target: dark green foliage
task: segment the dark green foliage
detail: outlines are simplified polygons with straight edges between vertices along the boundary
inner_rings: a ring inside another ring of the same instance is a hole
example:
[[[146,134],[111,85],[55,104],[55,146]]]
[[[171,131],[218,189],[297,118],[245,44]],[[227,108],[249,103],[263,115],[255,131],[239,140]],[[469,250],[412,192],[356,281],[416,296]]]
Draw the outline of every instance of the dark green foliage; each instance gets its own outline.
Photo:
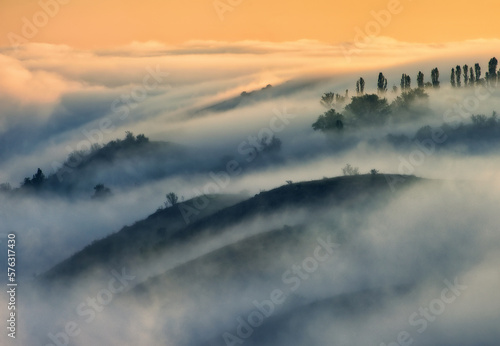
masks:
[[[170,206],[174,206],[176,205],[178,201],[178,196],[173,192],[171,192],[166,195],[167,202],[165,202],[165,206],[167,207]]]
[[[424,75],[420,70],[417,76],[417,84],[418,88],[424,88]]]
[[[457,87],[461,87],[461,75],[462,73],[461,68],[458,64],[456,67],[456,85]]]
[[[415,88],[417,89],[412,89],[404,92],[395,99],[391,105],[392,110],[393,108],[393,113],[402,110],[409,110],[412,104],[413,104],[417,101],[428,100],[429,96],[424,90],[420,88]]]
[[[470,86],[474,86],[476,78],[475,80],[475,77],[474,70],[471,66],[470,70],[470,74],[469,83]]]
[[[97,184],[94,188],[94,193],[91,198],[94,199],[104,199],[110,197],[112,194],[111,190],[103,184]]]
[[[323,95],[320,102],[322,106],[328,109],[330,109],[334,106],[333,105],[335,98],[335,94],[332,92],[328,92]]]
[[[342,130],[344,125],[344,118],[342,114],[338,113],[333,109],[330,110],[319,116],[316,122],[312,124],[312,128],[316,131],[320,130],[321,131]]]
[[[343,96],[339,94],[336,94],[332,92],[324,93],[320,101],[320,104],[328,110],[333,108],[335,104],[342,104],[346,101],[346,96]]]
[[[358,96],[364,94],[365,82],[363,78],[360,78],[356,83],[356,91]]]
[[[488,85],[492,86],[496,86],[497,78],[497,71],[498,60],[494,57],[490,59],[488,66],[488,75],[487,79]]]
[[[380,172],[376,169],[371,169],[370,174],[372,175],[376,175]]]
[[[481,77],[481,68],[479,64],[480,63],[476,63],[474,67],[475,73],[475,79],[477,85],[480,81]]]
[[[384,76],[382,72],[380,72],[378,77],[377,86],[378,93],[383,94],[387,91],[387,80]]]
[[[464,85],[464,86],[468,86],[469,74],[469,68],[467,64],[463,66]]]
[[[403,74],[401,80],[401,90],[404,91],[408,89],[411,89],[411,78],[409,75]]]
[[[33,175],[31,179],[27,177],[24,180],[21,187],[24,188],[29,188],[40,189],[45,181],[46,181],[46,178],[44,174],[40,168],[38,168],[37,173]]]
[[[355,176],[359,175],[359,168],[355,167],[353,167],[349,164],[346,164],[346,165],[342,170],[344,176]]]
[[[453,67],[451,71],[450,82],[452,87],[456,87],[455,74],[455,70]]]
[[[389,105],[386,98],[381,98],[377,95],[373,94],[368,94],[361,96],[352,98],[352,102],[345,107],[345,114],[346,118],[352,118],[356,123],[363,124],[381,124],[385,122],[390,112]]]
[[[439,88],[440,84],[439,79],[439,72],[438,68],[435,68],[431,71],[431,75],[432,85],[434,88]]]

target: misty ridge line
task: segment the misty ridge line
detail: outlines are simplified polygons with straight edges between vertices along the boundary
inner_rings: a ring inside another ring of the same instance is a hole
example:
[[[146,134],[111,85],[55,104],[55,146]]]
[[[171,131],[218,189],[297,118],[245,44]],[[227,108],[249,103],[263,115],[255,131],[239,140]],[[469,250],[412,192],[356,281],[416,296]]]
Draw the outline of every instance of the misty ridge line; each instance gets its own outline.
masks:
[[[423,165],[428,157],[433,155],[436,151],[437,147],[444,144],[449,138],[447,131],[447,127],[453,130],[458,128],[463,120],[468,120],[479,107],[481,103],[487,101],[493,94],[496,90],[490,85],[485,85],[481,84],[479,88],[475,88],[474,95],[468,96],[460,102],[455,104],[443,113],[443,124],[436,128],[432,128],[430,137],[421,141],[416,139],[413,143],[416,148],[409,154],[407,159],[401,156],[397,157],[400,162],[398,169],[399,174],[404,175],[410,175],[414,174],[416,167]],[[392,191],[395,191],[395,185],[404,181],[404,177],[391,175],[384,175]]]
[[[155,70],[150,67],[146,67],[147,74],[142,79],[142,85],[135,87],[127,94],[122,94],[113,101],[110,107],[112,114],[119,115],[119,120],[124,121],[129,117],[131,110],[135,109],[140,103],[144,102],[149,95],[160,86],[164,78],[168,77],[170,73],[161,71],[159,65],[156,65]],[[87,138],[77,143],[75,151],[70,146],[66,146],[66,151],[70,154],[76,153],[75,162],[66,162],[65,164],[55,161],[52,164],[53,172],[61,183],[64,179],[64,173],[70,173],[82,162],[83,158],[82,152],[87,152],[92,150],[93,143],[101,143],[105,135],[113,132],[117,128],[113,124],[113,120],[108,117],[104,117],[98,122],[98,127],[89,131],[82,129],[81,134]],[[171,85],[166,85],[167,90],[172,89]],[[150,82],[152,78],[154,80],[152,84]]]

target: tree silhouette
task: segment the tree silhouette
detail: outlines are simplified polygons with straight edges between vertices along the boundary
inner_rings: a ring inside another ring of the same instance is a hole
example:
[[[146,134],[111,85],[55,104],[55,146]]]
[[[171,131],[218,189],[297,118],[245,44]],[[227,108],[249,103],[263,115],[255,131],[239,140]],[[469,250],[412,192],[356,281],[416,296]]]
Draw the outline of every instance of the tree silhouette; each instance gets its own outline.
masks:
[[[432,85],[434,88],[439,88],[440,84],[439,79],[439,71],[437,67],[431,71],[431,75]]]
[[[322,106],[328,109],[330,109],[334,106],[333,105],[335,98],[335,94],[332,92],[327,92],[329,93],[325,93],[321,98],[321,100],[320,102]]]
[[[466,63],[463,67],[464,84],[465,88],[466,87],[468,86],[469,74],[469,68],[467,64]]]
[[[344,118],[341,113],[337,113],[334,109],[330,109],[330,110],[319,116],[316,122],[312,124],[312,128],[316,131],[322,131],[324,132],[332,130],[342,130],[344,126]]]
[[[33,188],[38,189],[42,186],[46,179],[46,178],[41,169],[39,168],[38,167],[37,172],[37,173],[33,175],[31,179],[27,177],[24,180],[21,186],[24,187],[29,187]]]
[[[94,188],[94,194],[90,197],[93,199],[103,199],[111,196],[112,194],[111,190],[103,184],[99,183],[101,184],[97,184]]]
[[[472,86],[474,85],[475,81],[474,69],[471,66],[470,70],[470,74],[469,85]]]
[[[375,94],[369,94],[358,97],[354,97],[349,105],[346,106],[344,115],[347,119],[352,118],[356,122],[370,125],[381,124],[385,122],[390,112],[390,108],[386,98],[381,98]]]
[[[476,63],[474,67],[475,71],[475,75],[476,79],[475,78],[476,84],[479,84],[481,77],[481,68],[479,64],[480,63]]]
[[[420,71],[419,70],[417,77],[417,82],[418,88],[424,88],[425,84],[424,83],[424,74]]]
[[[167,194],[166,195],[167,202],[165,202],[165,206],[174,206],[176,205],[178,201],[178,196],[173,192],[171,192]]]
[[[377,88],[377,89],[380,94],[384,94],[387,90],[387,80],[384,76],[382,72],[380,72],[378,77]]]
[[[342,167],[342,171],[344,175],[345,176],[352,176],[359,175],[359,168],[355,167],[353,167],[348,163],[343,169]]]
[[[403,74],[402,73],[401,84],[401,90],[404,91],[407,89],[411,89],[411,77],[409,75]]]
[[[488,84],[491,86],[496,86],[497,77],[497,73],[496,73],[498,62],[496,58],[494,57],[490,59],[488,66]]]
[[[457,87],[461,87],[461,75],[462,73],[461,68],[458,64],[456,67],[456,83]]]
[[[452,87],[456,87],[455,76],[455,70],[453,67],[451,71],[450,82]]]
[[[356,83],[356,91],[358,96],[364,94],[365,82],[363,78],[360,78]]]

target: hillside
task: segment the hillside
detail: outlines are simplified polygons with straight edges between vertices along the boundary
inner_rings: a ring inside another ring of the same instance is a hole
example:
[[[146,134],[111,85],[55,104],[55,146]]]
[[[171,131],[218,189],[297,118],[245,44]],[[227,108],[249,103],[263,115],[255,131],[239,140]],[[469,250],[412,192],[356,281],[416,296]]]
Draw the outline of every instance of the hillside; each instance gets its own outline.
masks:
[[[307,210],[313,216],[315,210],[329,210],[333,212],[343,209],[349,209],[361,214],[366,207],[374,207],[376,202],[386,201],[396,196],[391,190],[386,179],[394,179],[394,176],[374,175],[363,175],[332,178],[284,185],[269,191],[262,192],[251,198],[241,202],[242,196],[210,196],[210,203],[187,225],[177,205],[157,212],[131,226],[127,226],[106,238],[92,243],[76,254],[42,275],[40,279],[45,282],[64,281],[66,285],[69,279],[90,273],[94,266],[99,266],[102,270],[124,266],[132,268],[147,267],[149,263],[157,262],[160,257],[184,245],[192,244],[197,239],[209,239],[221,236],[233,227],[256,218],[271,218],[275,215],[285,215],[287,211],[299,209]],[[405,176],[400,191],[422,180],[412,176]],[[188,200],[183,205],[191,206],[195,200]],[[243,238],[251,235],[243,232]],[[170,263],[164,263],[167,268]]]

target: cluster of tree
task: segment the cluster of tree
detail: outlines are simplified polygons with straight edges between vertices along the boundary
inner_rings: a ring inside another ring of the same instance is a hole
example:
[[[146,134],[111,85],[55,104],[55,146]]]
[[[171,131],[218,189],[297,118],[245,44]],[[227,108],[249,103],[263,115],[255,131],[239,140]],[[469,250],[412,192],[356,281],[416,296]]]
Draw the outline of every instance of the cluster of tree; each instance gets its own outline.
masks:
[[[473,66],[475,67],[470,67],[466,64],[462,67],[459,65],[451,69],[450,84],[451,82],[452,87],[462,87],[462,77],[463,75],[464,86],[485,85],[485,84],[491,87],[496,87],[498,83],[498,78],[500,71],[497,71],[498,62],[497,59],[494,57],[489,60],[488,66],[488,72],[486,72],[484,80],[481,77],[481,68],[478,62]]]
[[[387,122],[392,114],[400,114],[404,111],[408,111],[413,104],[420,100],[426,100],[428,96],[423,89],[408,89],[400,95],[389,105],[387,99],[375,94],[366,94],[359,96],[352,97],[351,103],[347,105],[342,113],[338,112],[333,108],[328,110],[323,114],[312,124],[312,128],[316,131],[323,131],[325,132],[334,130],[341,131],[348,125],[352,127],[366,125],[381,125]]]
[[[387,92],[388,79],[380,71],[377,81],[377,95],[373,94],[365,95],[365,79],[359,78],[356,82],[356,97],[352,97],[350,104],[346,106],[342,114],[333,108],[335,104],[344,104],[348,96],[348,89],[343,97],[332,92],[325,93],[322,97],[320,102],[327,110],[324,114],[319,116],[316,122],[312,124],[313,129],[322,131],[343,130],[347,122],[351,125],[372,124],[376,125],[383,124],[388,118],[391,113],[398,114],[402,111],[408,111],[410,106],[418,100],[428,99],[428,95],[424,92],[424,88],[440,88],[440,73],[437,67],[431,70],[431,82],[425,82],[423,72],[419,71],[417,75],[417,88],[412,89],[410,75],[402,74],[400,84],[401,94],[389,105],[385,98],[379,98]],[[462,87],[462,75],[465,86],[486,85],[493,87],[497,86],[500,78],[500,71],[497,71],[498,61],[494,57],[490,59],[485,79],[481,79],[481,68],[478,62],[473,68],[466,65],[462,67],[458,65],[451,70],[451,86],[456,87]],[[398,88],[394,84],[393,91],[398,93]]]
[[[21,188],[26,189],[30,189],[39,190],[47,179],[44,174],[40,168],[38,168],[36,173],[31,177],[33,178],[26,177],[21,185]]]
[[[431,71],[431,82],[424,82],[424,74],[420,71],[418,72],[417,77],[417,87],[421,89],[430,87],[439,88],[440,84],[439,77],[439,71],[437,67]],[[378,76],[377,83],[377,93],[380,95],[386,94],[387,90],[388,80],[381,71]],[[406,74],[402,74],[400,85],[402,93],[406,91],[411,90],[411,77]],[[356,82],[356,88],[355,88],[357,96],[361,96],[364,95],[365,84],[365,80],[361,76]],[[397,86],[393,85],[393,91],[397,93],[398,89]],[[346,91],[347,96],[348,91]]]
[[[120,149],[129,149],[138,148],[150,141],[143,133],[135,136],[130,131],[126,131],[126,135],[123,140],[119,139],[110,142],[103,146],[98,144],[92,144],[90,150],[81,150],[72,152],[68,157],[61,169],[74,169],[88,162],[92,159],[112,159]],[[39,167],[32,177],[26,177],[21,183],[19,189],[13,189],[10,184],[6,183],[0,184],[0,192],[30,192],[51,191],[55,189],[59,186],[60,182],[56,177],[58,173],[57,172],[47,177]],[[94,193],[91,198],[101,198],[111,195],[110,189],[101,184],[94,186]]]
[[[500,146],[500,121],[497,114],[494,111],[490,117],[483,114],[472,115],[470,123],[451,124],[445,123],[436,128],[427,125],[422,127],[413,135],[395,134],[391,134],[386,137],[389,143],[400,148],[412,148],[416,141],[421,142],[432,140],[436,135],[436,133],[441,133],[445,141],[434,147],[437,149],[443,149],[456,146],[461,150],[473,154],[477,152],[483,154],[488,151],[497,150]]]
[[[328,92],[326,93],[321,97],[320,104],[326,108],[329,109],[333,108],[336,105],[343,105],[346,101],[348,98],[348,90],[346,90],[344,95],[336,94],[332,92]]]

